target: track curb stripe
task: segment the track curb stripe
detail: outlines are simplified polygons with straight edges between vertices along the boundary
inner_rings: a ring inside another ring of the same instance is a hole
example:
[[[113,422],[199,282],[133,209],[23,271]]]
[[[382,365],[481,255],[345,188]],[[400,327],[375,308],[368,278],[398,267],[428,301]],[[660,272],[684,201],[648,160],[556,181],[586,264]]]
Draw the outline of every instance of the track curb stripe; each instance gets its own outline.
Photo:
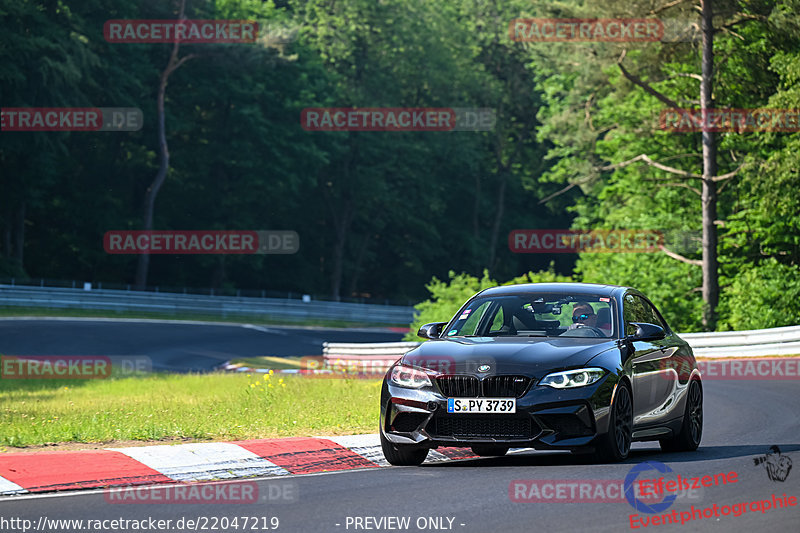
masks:
[[[0,495],[13,494],[19,494],[26,493],[29,492],[17,484],[10,481],[0,476]]]
[[[0,455],[0,495],[7,496],[32,492],[44,492],[151,484],[197,482],[254,477],[272,477],[390,466],[383,457],[378,434],[344,436],[262,439],[246,441],[163,445],[47,453],[13,453]],[[430,450],[426,463],[431,463],[476,457],[467,448]]]
[[[38,454],[30,453],[10,454],[0,456],[0,476],[15,484],[29,492],[40,492],[104,487],[115,485],[129,485],[171,482],[171,479],[120,452],[105,450],[97,450],[90,452],[71,452]],[[6,494],[4,488],[0,493]]]
[[[262,457],[268,457],[270,461],[282,467],[292,474],[301,474],[328,471],[334,471],[370,467],[376,467],[377,465],[358,454],[326,438],[292,438],[290,439],[247,441],[236,443],[240,446]]]
[[[182,482],[199,481],[288,474],[286,470],[246,449],[233,443],[194,443],[178,445],[162,445],[113,449],[146,465],[173,480]]]

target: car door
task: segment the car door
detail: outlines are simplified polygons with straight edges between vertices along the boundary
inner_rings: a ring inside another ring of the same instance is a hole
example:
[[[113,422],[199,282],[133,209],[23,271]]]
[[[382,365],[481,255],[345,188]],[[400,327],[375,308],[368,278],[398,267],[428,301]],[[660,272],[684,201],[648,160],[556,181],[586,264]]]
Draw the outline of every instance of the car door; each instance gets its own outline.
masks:
[[[669,346],[669,342],[663,339],[652,341],[630,341],[633,348],[632,358],[634,426],[644,426],[657,424],[669,418],[670,408],[674,401],[676,381],[668,375],[664,362],[675,352]],[[666,325],[661,321],[652,305],[639,294],[630,292],[625,295],[623,313],[626,337],[635,334],[637,328],[630,323],[643,322],[658,325],[666,329]]]

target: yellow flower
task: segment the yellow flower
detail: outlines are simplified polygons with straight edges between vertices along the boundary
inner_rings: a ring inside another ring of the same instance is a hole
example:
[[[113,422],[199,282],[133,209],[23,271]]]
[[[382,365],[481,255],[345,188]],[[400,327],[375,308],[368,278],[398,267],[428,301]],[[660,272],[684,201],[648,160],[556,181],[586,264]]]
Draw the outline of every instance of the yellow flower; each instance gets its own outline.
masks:
[[[269,375],[272,375],[274,372],[271,368],[269,371]]]
[[[252,388],[255,388],[255,385],[254,384],[250,384],[251,389]]]
[[[270,375],[268,374],[264,374],[263,378],[264,380],[268,380],[270,379]]]

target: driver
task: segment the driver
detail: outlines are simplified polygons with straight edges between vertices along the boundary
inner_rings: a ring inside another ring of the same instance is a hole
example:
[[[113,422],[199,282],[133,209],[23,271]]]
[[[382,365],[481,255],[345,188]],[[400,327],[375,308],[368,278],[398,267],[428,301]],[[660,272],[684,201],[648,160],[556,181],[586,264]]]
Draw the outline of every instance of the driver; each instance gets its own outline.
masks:
[[[577,302],[573,308],[572,315],[573,324],[568,327],[568,330],[572,330],[582,326],[597,327],[597,316],[590,304],[585,302]]]

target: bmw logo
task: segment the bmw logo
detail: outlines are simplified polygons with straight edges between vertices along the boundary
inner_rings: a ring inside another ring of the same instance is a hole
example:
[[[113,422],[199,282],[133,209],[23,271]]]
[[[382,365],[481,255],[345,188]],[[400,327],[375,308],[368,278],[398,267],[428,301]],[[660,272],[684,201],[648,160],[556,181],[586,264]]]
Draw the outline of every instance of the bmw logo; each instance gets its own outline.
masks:
[[[490,365],[486,364],[481,364],[483,365],[478,366],[478,371],[481,372],[488,372],[490,369]]]

